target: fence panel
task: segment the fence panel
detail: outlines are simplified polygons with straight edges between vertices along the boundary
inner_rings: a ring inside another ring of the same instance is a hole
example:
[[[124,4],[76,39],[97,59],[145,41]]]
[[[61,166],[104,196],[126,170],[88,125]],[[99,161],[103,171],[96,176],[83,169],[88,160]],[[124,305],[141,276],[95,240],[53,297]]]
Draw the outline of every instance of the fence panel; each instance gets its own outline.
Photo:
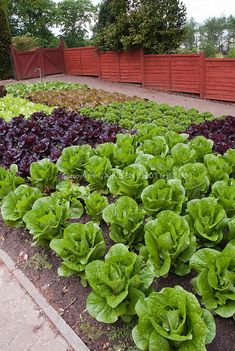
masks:
[[[95,76],[99,76],[98,64],[97,55],[97,51],[96,47],[84,47],[80,48],[64,49],[64,53],[66,72],[67,74],[76,75]]]
[[[100,78],[114,82],[120,82],[120,70],[119,63],[120,65],[119,56],[117,52],[109,51],[111,52],[99,52],[99,56],[100,74]]]
[[[132,50],[134,51],[126,52],[120,52],[119,55],[120,80],[120,82],[141,83],[142,83],[141,68],[141,60],[142,50]]]
[[[208,99],[230,101],[235,101],[235,59],[215,59],[205,59],[205,78],[204,97]]]
[[[150,55],[144,55],[144,73],[145,79],[144,86],[161,90],[170,90],[171,86],[170,67],[170,55],[156,55],[152,54]]]

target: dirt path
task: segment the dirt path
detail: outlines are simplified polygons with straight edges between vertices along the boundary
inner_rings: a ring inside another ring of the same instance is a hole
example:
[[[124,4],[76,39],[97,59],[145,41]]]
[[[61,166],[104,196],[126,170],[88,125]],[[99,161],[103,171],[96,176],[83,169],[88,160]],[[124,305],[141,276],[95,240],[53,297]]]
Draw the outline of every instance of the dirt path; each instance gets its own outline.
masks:
[[[230,103],[220,102],[214,101],[202,100],[196,97],[186,96],[181,94],[160,92],[158,91],[142,88],[139,84],[112,83],[107,81],[103,81],[98,78],[86,77],[78,76],[59,75],[55,76],[51,76],[43,79],[44,81],[57,80],[68,82],[88,84],[87,85],[94,88],[103,89],[112,92],[117,92],[132,96],[135,95],[139,97],[146,98],[155,101],[159,103],[167,103],[173,106],[175,105],[179,105],[183,106],[188,109],[191,108],[195,108],[202,112],[210,112],[217,116],[224,115],[235,115],[235,103]],[[32,79],[28,82],[39,81],[39,79]],[[5,81],[6,84],[14,82],[12,81]]]

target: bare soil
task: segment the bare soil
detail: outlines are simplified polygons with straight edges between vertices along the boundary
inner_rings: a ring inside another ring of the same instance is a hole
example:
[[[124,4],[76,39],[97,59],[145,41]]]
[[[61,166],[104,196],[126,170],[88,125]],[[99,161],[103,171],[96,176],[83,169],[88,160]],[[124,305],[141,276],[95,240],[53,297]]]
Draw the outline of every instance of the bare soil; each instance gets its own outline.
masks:
[[[78,277],[66,278],[57,277],[57,271],[60,261],[51,250],[46,251],[41,248],[31,246],[32,241],[30,234],[23,230],[7,227],[0,219],[0,247],[8,253],[17,264],[20,269],[25,273],[47,300],[61,315],[65,320],[82,339],[92,351],[137,351],[131,339],[131,330],[135,322],[129,326],[121,322],[110,325],[99,323],[90,317],[86,310],[85,300],[91,289],[82,287]],[[217,334],[212,344],[206,347],[208,351],[235,351],[235,344],[234,321],[231,319],[223,319],[216,316]],[[178,277],[170,274],[167,278],[158,280],[154,284],[155,289],[159,291],[162,287],[180,285],[190,291],[192,291],[190,282],[192,275],[185,277]],[[40,263],[43,267],[36,263],[34,257],[46,257],[52,268],[47,267],[47,262],[42,260]],[[103,227],[107,240],[107,228]],[[111,244],[109,239],[108,246]]]

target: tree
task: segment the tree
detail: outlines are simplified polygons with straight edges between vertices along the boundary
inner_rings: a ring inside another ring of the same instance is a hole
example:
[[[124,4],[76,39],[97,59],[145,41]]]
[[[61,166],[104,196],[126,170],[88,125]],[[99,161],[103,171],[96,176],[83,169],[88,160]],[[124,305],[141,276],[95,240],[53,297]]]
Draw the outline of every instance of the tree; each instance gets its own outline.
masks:
[[[14,37],[20,35],[24,35],[29,34],[39,39],[41,45],[49,46],[50,41],[54,39],[54,36],[51,29],[56,23],[57,7],[52,0],[9,0],[9,17],[12,34]]]
[[[12,76],[12,70],[10,54],[11,37],[9,25],[7,18],[7,4],[8,6],[7,0],[2,0],[0,3],[0,79],[4,79],[8,78]]]
[[[104,24],[103,28],[98,22],[97,43],[99,48],[107,50],[125,50],[143,47],[147,53],[166,53],[173,52],[178,48],[182,41],[185,33],[186,13],[186,9],[181,0],[109,0],[101,3],[100,22]],[[115,15],[110,22],[110,14],[108,20],[103,17],[108,9]],[[115,13],[114,9],[119,9]]]
[[[191,50],[191,51],[198,48],[198,37],[197,35],[199,30],[199,26],[197,22],[193,19],[195,18],[190,18],[186,25],[185,38],[183,43],[186,50]]]
[[[92,22],[96,9],[92,4],[90,0],[64,0],[58,3],[58,24],[62,27],[61,31],[67,45],[67,46],[72,47],[82,46],[85,44],[86,34],[87,36],[89,26]]]

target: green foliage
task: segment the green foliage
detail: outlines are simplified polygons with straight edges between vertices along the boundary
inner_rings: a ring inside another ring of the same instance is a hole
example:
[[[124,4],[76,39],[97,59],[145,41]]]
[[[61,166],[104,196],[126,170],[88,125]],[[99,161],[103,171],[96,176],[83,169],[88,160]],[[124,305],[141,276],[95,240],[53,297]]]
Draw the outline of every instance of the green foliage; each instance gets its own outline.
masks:
[[[71,176],[82,176],[85,169],[86,164],[89,159],[94,153],[90,145],[83,145],[81,146],[74,146],[68,147],[63,150],[62,154],[59,159],[58,158],[57,165],[58,169],[66,175]]]
[[[7,12],[8,0],[1,0],[0,5],[0,31],[1,35],[0,46],[0,79],[6,79],[12,77],[12,68],[10,55],[11,35],[8,21],[7,16]]]
[[[100,9],[99,20],[96,30],[97,35],[96,39],[98,47],[103,50],[127,50],[140,47],[145,49],[149,53],[156,53],[160,54],[175,51],[181,44],[185,32],[184,27],[186,20],[186,9],[182,2],[178,0],[165,1],[161,0],[156,2],[155,0],[123,1],[108,0],[103,2]]]
[[[107,185],[109,189],[111,194],[116,195],[126,195],[132,197],[136,199],[140,198],[141,193],[148,184],[148,173],[145,167],[140,164],[133,164],[124,168],[123,170],[119,169],[114,169],[112,175],[108,178]]]
[[[223,238],[224,232],[224,227],[225,219],[227,218],[226,213],[222,206],[218,204],[216,199],[212,197],[207,198],[195,199],[188,202],[187,206],[187,210],[190,216],[189,221],[192,233],[193,233],[197,236],[199,241],[208,246],[214,246],[220,242]]]
[[[139,241],[143,238],[143,223],[144,215],[143,211],[139,209],[138,204],[131,198],[127,196],[122,196],[114,203],[109,205],[104,209],[103,214],[103,218],[106,223],[110,225],[110,230],[109,234],[112,240],[116,243],[124,243],[130,245]]]
[[[68,277],[74,274],[79,274],[82,279],[82,283],[85,284],[85,276],[84,272],[87,264],[103,256],[105,251],[105,243],[103,237],[102,231],[99,226],[95,223],[91,222],[87,222],[86,224],[77,223],[73,223],[67,226],[67,227],[64,231],[62,239],[55,239],[51,240],[50,244],[50,248],[56,252],[59,257],[63,260],[61,265],[58,269],[58,275],[61,276]]]
[[[57,191],[51,194],[51,196],[55,197],[62,202],[63,201],[65,200],[69,202],[69,217],[72,219],[78,219],[83,215],[84,209],[82,204],[79,200],[84,200],[90,193],[90,189],[87,187],[79,186],[79,184],[71,182],[72,181],[67,180],[63,180],[57,184],[56,189]]]
[[[10,84],[6,87],[8,94],[10,94],[14,96],[15,97],[25,97],[28,93],[41,91],[54,90],[66,90],[79,89],[79,88],[83,89],[87,89],[89,88],[85,85],[77,83],[71,84],[73,83],[68,83],[57,81],[50,81],[48,82],[44,82],[24,83]]]
[[[61,0],[58,4],[58,16],[57,21],[61,29],[62,34],[68,47],[79,47],[85,45],[85,39],[88,33],[89,27],[94,19],[95,12],[96,8],[92,4],[91,0]]]
[[[163,211],[157,215],[157,219],[148,222],[145,226],[145,244],[151,261],[154,265],[157,277],[165,276],[171,269],[178,275],[186,275],[190,270],[188,262],[196,250],[196,238],[191,234],[189,225],[186,219],[172,211]]]
[[[107,179],[111,174],[112,170],[112,166],[110,160],[106,157],[95,156],[97,155],[90,157],[86,164],[84,173],[86,181],[89,183],[92,188],[99,190],[106,189]]]
[[[173,107],[167,104],[158,104],[152,101],[133,100],[120,103],[116,102],[110,104],[106,106],[104,104],[100,106],[91,108],[82,108],[81,113],[96,119],[100,119],[112,123],[117,123],[124,128],[129,129],[140,129],[140,133],[145,133],[148,131],[150,137],[144,139],[150,139],[154,135],[163,135],[164,132],[171,132],[173,131],[180,132],[186,129],[191,123],[200,123],[206,120],[211,120],[215,118],[211,113],[201,113],[195,109],[191,109],[187,110],[180,106],[175,106]],[[143,124],[146,124],[148,128],[146,129]],[[184,142],[184,138],[182,138],[182,142]],[[155,129],[157,125],[158,129]]]
[[[13,191],[20,185],[24,183],[24,179],[18,176],[17,177],[18,168],[15,164],[11,165],[9,170],[8,170],[4,168],[0,167],[0,201],[7,195],[12,191]]]
[[[171,210],[179,214],[182,210],[182,206],[185,200],[186,200],[184,187],[182,185],[180,180],[176,179],[164,180],[166,179],[159,179],[152,185],[150,185],[143,190],[141,197],[144,207],[147,213],[152,214],[156,213],[163,210]]]
[[[53,108],[42,104],[36,104],[25,99],[18,97],[14,97],[10,94],[8,94],[4,97],[0,99],[0,118],[1,118],[5,119],[8,123],[13,117],[16,117],[22,114],[25,118],[29,118],[32,113],[36,112],[43,111],[47,114],[49,114],[52,112]]]
[[[1,210],[1,214],[4,221],[7,225],[17,227],[22,227],[24,224],[22,220],[23,216],[31,209],[33,205],[36,200],[43,196],[39,189],[31,187],[27,185],[21,185],[13,191],[8,193],[9,194],[5,197],[3,199]]]
[[[206,351],[205,345],[211,343],[215,336],[216,327],[213,317],[210,312],[201,308],[197,300],[194,295],[188,292],[178,285],[173,288],[165,288],[158,292],[153,292],[149,297],[139,300],[136,306],[136,311],[139,318],[137,326],[133,330],[132,335],[135,342],[139,349],[145,351],[153,351],[157,350],[166,351],[176,350],[183,351]]]
[[[29,34],[25,34],[25,35],[14,37],[12,39],[12,44],[17,50],[21,51],[34,50],[38,48],[38,40],[36,37],[32,36]]]
[[[48,246],[51,240],[55,238],[61,238],[66,225],[66,221],[69,217],[69,202],[65,201],[61,202],[55,197],[44,197],[38,199],[34,204],[31,210],[24,215],[23,220],[26,225],[26,227],[32,235],[33,237],[34,244],[36,244],[44,246]]]
[[[92,219],[96,221],[100,221],[102,218],[103,211],[108,205],[108,199],[104,196],[102,196],[98,191],[97,193],[96,191],[91,194],[85,199],[85,208],[87,213]]]
[[[232,217],[235,216],[235,181],[234,179],[230,179],[226,181],[218,181],[213,184],[212,189],[211,195],[215,197],[220,205],[222,205],[228,217]]]
[[[140,256],[138,256],[133,252],[129,252],[127,247],[122,244],[116,244],[110,248],[109,252],[106,255],[104,261],[94,261],[88,264],[85,271],[87,280],[93,291],[88,295],[87,302],[87,309],[91,316],[100,322],[107,323],[114,323],[120,317],[126,321],[129,321],[135,313],[135,307],[136,303],[140,297],[144,297],[147,290],[151,284],[154,277],[153,268],[150,263],[145,264]]]
[[[201,249],[194,254],[190,261],[190,265],[198,274],[193,280],[193,285],[196,292],[202,296],[203,303],[207,309],[211,310],[220,316],[226,318],[233,317],[235,314],[235,303],[234,299],[235,281],[235,241],[233,240],[220,252],[213,249]]]
[[[42,160],[35,162],[31,163],[30,168],[30,177],[28,177],[33,186],[37,187],[38,188],[42,191],[49,191],[50,189],[54,189],[56,185],[58,182],[58,175],[59,171],[56,165],[53,163],[48,159],[42,159]]]

